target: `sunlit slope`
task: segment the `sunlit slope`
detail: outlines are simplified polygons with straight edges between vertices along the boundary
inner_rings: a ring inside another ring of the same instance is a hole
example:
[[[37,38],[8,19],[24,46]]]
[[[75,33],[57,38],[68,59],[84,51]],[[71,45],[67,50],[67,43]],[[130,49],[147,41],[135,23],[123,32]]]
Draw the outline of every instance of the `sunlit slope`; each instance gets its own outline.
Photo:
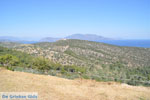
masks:
[[[90,80],[85,80],[81,79],[71,80],[55,77],[54,76],[38,75],[29,73],[19,72],[14,72],[3,69],[0,69],[0,92],[38,92],[39,96],[39,100],[150,100],[150,89],[149,87],[135,86],[130,86],[125,84],[121,84],[112,82],[98,82]]]
[[[123,47],[111,45],[106,44],[102,43],[93,42],[81,40],[59,40],[59,41],[52,43],[44,43],[31,44],[5,43],[1,42],[0,45],[3,46],[10,48],[13,48],[20,51],[26,52],[30,54],[39,56],[43,56],[50,59],[54,61],[62,64],[82,66],[91,67],[102,66],[102,64],[107,65],[109,65],[118,61],[119,62],[128,67],[137,67],[150,66],[150,62],[149,64],[150,58],[150,48],[146,48],[130,47]]]
[[[84,69],[86,69],[84,75],[79,75],[85,78],[94,79],[98,81],[114,81],[126,83],[132,85],[139,85],[150,86],[150,48],[127,47],[123,47],[112,45],[101,43],[82,40],[72,40],[64,39],[52,43],[46,42],[44,42],[33,44],[2,43],[0,43],[0,45],[17,50],[18,51],[25,52],[36,57],[38,56],[46,58],[50,61],[61,64],[62,65],[74,65]],[[70,76],[68,74],[67,77],[73,77],[72,73]],[[62,70],[60,68],[58,71]],[[52,70],[47,70],[50,71]]]

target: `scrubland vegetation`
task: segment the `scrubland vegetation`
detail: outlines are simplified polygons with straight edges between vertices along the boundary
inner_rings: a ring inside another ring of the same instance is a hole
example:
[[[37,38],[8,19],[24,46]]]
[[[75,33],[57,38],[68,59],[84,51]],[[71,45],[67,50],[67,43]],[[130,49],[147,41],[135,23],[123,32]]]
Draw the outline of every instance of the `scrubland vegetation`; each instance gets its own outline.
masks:
[[[126,59],[123,57],[119,59],[120,55],[124,52],[122,49],[131,49],[128,47],[124,48],[103,44],[99,45],[98,43],[85,41],[75,40],[69,40],[69,42],[65,41],[59,41],[55,43],[42,43],[31,45],[22,45],[20,44],[16,46],[14,42],[12,46],[11,43],[5,43],[6,46],[11,48],[9,49],[4,47],[0,47],[0,66],[6,67],[7,69],[15,71],[22,71],[34,73],[51,75],[56,76],[72,79],[81,77],[87,79],[91,79],[99,81],[115,81],[132,85],[139,85],[150,86],[150,68],[149,63],[145,61],[145,63],[141,61],[141,63],[137,65],[139,66],[134,66],[135,61],[133,60],[132,56],[136,56],[137,52],[141,53],[140,49],[144,51],[142,52],[148,53],[149,51],[141,48],[137,48],[137,51],[132,51],[133,47],[129,52],[133,52],[135,54],[130,55],[128,59],[125,60],[132,60],[132,63],[130,65],[124,61],[122,60]],[[108,54],[108,50],[111,52],[119,52],[112,58],[118,59],[120,60],[107,59],[115,54]],[[99,48],[103,48],[98,46],[103,46],[106,50],[105,52],[103,49],[96,49],[96,47]],[[67,61],[65,60],[67,59],[71,62],[69,63],[64,63],[63,60]],[[144,57],[137,57],[137,61],[140,59],[144,59]],[[145,57],[147,61],[150,57]],[[108,48],[105,47],[109,47],[113,49],[112,50]],[[121,50],[123,51],[118,51],[116,50]],[[144,54],[140,54],[138,55],[142,55]],[[78,43],[81,42],[80,44]],[[90,46],[85,46],[88,45]],[[60,61],[61,58],[61,63]]]

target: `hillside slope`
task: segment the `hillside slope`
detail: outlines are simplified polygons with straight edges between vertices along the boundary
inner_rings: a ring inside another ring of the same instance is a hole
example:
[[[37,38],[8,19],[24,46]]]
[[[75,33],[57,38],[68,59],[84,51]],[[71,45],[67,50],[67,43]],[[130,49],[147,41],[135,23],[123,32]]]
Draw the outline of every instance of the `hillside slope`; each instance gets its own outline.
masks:
[[[13,48],[19,51],[22,51],[30,54],[39,56],[43,56],[50,59],[54,61],[62,64],[82,66],[89,66],[87,67],[95,66],[99,66],[103,64],[108,65],[118,61],[125,65],[125,66],[132,67],[137,67],[150,66],[150,62],[149,64],[150,58],[150,48],[146,48],[130,47],[122,47],[118,46],[110,45],[103,43],[92,42],[83,40],[59,40],[59,41],[52,43],[48,43],[44,42],[33,44],[24,44],[1,42],[0,45],[9,48]]]
[[[21,72],[14,72],[10,71],[0,68],[0,92],[38,92],[39,96],[39,100],[86,100],[150,100],[150,88],[148,87],[136,86],[132,86],[124,84],[121,84],[113,82],[96,82],[96,81],[80,79],[72,80],[65,79],[52,76],[40,75],[33,74]]]
[[[149,86],[150,84],[150,48],[146,48],[128,47],[123,47],[105,44],[103,43],[92,42],[83,40],[69,40],[63,39],[65,40],[60,40],[56,42],[52,43],[45,42],[34,44],[25,44],[5,43],[0,43],[1,46],[6,46],[4,47],[12,48],[18,51],[25,52],[34,56],[41,56],[45,58],[48,58],[49,60],[50,61],[64,65],[73,65],[86,69],[86,71],[83,76],[78,74],[77,77],[81,76],[85,78],[94,79],[100,81],[116,81],[123,82],[128,84],[137,85],[144,85]],[[72,72],[68,74],[66,75],[70,77],[74,76],[73,75]],[[45,69],[44,65],[43,68]],[[59,70],[61,69],[60,67]],[[63,73],[63,68],[62,71]]]

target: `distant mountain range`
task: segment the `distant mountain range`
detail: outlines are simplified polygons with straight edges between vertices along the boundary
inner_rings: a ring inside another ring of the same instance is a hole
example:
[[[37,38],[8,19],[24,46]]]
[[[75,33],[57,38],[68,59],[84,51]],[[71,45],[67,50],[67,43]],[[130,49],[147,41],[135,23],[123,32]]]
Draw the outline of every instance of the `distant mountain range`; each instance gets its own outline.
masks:
[[[66,39],[75,39],[84,40],[93,41],[106,40],[112,40],[112,39],[100,36],[93,34],[95,35],[91,34],[72,34],[74,35],[67,36]]]
[[[29,44],[32,43],[36,43],[39,42],[31,39],[25,38],[21,38],[8,36],[1,36],[0,38],[0,42],[14,42],[25,43]]]
[[[55,42],[59,40],[63,40],[66,39],[64,40],[70,39],[85,40],[92,41],[96,42],[105,43],[113,45],[122,46],[135,47],[139,47],[150,48],[150,40],[139,40],[131,39],[133,40],[123,39],[117,39],[109,38],[93,34],[72,34],[74,35],[70,35],[65,37],[59,38],[47,37],[39,39],[26,37],[18,38],[19,37],[4,36],[0,36],[0,42],[14,42],[26,44],[30,44],[44,42]]]
[[[100,36],[93,34],[75,34],[65,37],[60,38],[46,37],[39,40],[33,41],[35,40],[30,39],[29,41],[29,39],[21,38],[6,36],[1,36],[0,38],[0,42],[13,42],[26,43],[30,43],[45,42],[55,42],[62,39],[75,39],[84,40],[93,41],[108,40],[112,40],[112,39]]]
[[[1,36],[0,39],[0,41],[10,41],[8,42],[16,41],[20,41],[20,39],[16,37],[6,36]]]
[[[113,40],[113,39],[100,36],[93,34],[75,34],[62,38],[57,38],[47,37],[40,40],[40,41],[45,42],[56,42],[57,40],[66,39],[74,39],[83,40],[94,41],[107,40]]]

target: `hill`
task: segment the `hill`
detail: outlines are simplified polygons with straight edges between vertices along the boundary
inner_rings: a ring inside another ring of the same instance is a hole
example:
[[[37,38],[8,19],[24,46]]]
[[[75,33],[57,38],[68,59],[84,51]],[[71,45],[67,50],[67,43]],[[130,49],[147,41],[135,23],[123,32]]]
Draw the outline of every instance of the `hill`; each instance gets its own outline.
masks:
[[[150,100],[150,89],[149,87],[135,86],[131,86],[126,84],[122,84],[113,82],[98,82],[91,80],[78,79],[74,80],[70,80],[62,78],[54,77],[55,76],[39,75],[21,72],[14,72],[10,71],[0,68],[0,92],[18,92],[22,91],[27,92],[38,92],[39,98],[41,100],[46,100],[50,99],[55,100],[100,100]]]
[[[22,71],[27,72],[40,74],[44,74],[56,76],[67,78],[71,78],[72,79],[81,76],[83,74],[85,74],[85,68],[80,67],[72,65],[62,65],[58,63],[55,63],[45,58],[41,57],[36,57],[23,52],[18,51],[10,49],[5,48],[0,46],[0,67],[4,67],[10,70],[15,71]]]
[[[11,48],[16,50],[25,52],[29,54],[40,56],[43,56],[57,62],[64,64],[70,64],[72,63],[79,66],[87,66],[87,64],[100,65],[104,64],[108,65],[118,61],[125,65],[129,67],[137,67],[150,66],[149,59],[150,61],[150,48],[146,48],[130,47],[122,47],[118,46],[110,45],[103,43],[92,42],[83,40],[59,40],[59,41],[52,43],[45,42],[33,44],[21,44],[10,42],[0,42],[0,46],[5,46],[3,47]]]
[[[150,85],[150,49],[148,48],[126,47],[122,47],[110,45],[102,43],[93,42],[82,40],[59,40],[59,41],[52,43],[44,42],[46,43],[27,44],[5,43],[1,42],[0,45],[8,47],[18,51],[25,52],[35,57],[42,57],[46,59],[46,64],[48,65],[41,65],[44,67],[40,67],[41,63],[39,64],[38,65],[37,69],[47,70],[46,73],[50,73],[48,74],[53,75],[69,78],[73,78],[82,77],[92,79],[99,81],[117,81],[126,83],[134,85]],[[45,60],[40,60],[41,62],[45,62]],[[55,67],[51,67],[51,65],[57,66]],[[60,67],[62,66],[70,66],[68,67]],[[61,73],[61,75],[57,75],[57,73]],[[73,73],[75,69],[77,72]],[[54,62],[49,64],[48,62]],[[35,68],[31,65],[32,67],[30,68]],[[39,60],[35,60],[37,61],[36,64]],[[45,67],[45,66],[49,66],[50,67]],[[52,64],[55,63],[56,65]],[[82,74],[79,73],[82,72]]]

